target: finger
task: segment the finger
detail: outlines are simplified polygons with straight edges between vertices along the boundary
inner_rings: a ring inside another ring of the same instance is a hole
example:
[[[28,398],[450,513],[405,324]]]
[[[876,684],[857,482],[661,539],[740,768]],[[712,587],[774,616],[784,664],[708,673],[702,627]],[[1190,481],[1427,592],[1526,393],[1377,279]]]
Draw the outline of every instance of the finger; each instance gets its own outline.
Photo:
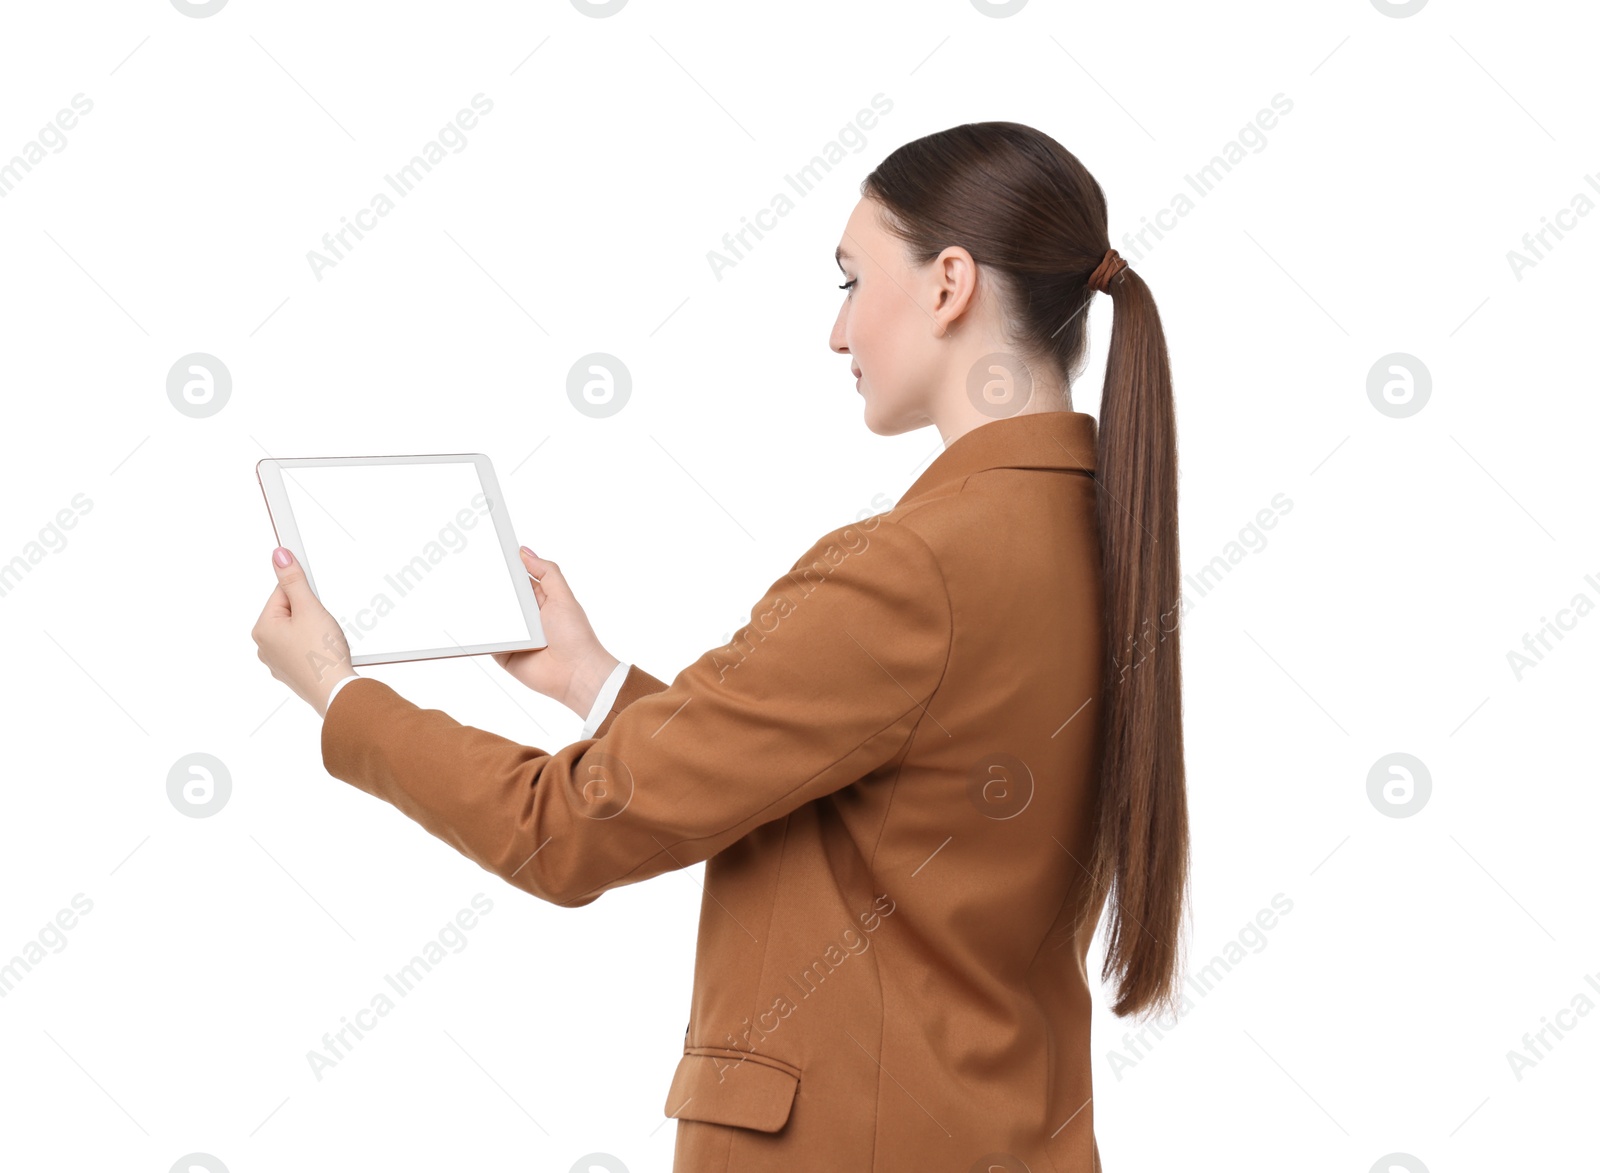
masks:
[[[547,593],[538,576],[541,572],[538,568],[542,561],[524,545],[520,550],[521,559],[525,569],[529,575],[534,592],[537,605],[542,609],[547,605]]]
[[[554,588],[558,593],[565,594],[570,592],[559,566],[553,561],[539,557],[524,545],[521,550],[523,564],[530,574],[547,590]]]
[[[289,611],[320,605],[309,585],[301,565],[285,547],[279,547],[274,551],[273,564],[280,586],[287,596]]]

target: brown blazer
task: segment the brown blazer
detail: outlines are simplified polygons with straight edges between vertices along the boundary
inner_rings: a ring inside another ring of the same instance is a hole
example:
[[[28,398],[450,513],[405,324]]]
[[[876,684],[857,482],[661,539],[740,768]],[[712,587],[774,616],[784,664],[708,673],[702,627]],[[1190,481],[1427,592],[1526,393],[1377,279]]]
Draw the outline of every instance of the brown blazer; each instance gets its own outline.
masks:
[[[690,1021],[663,1111],[678,1120],[674,1173],[988,1173],[1088,1173],[1099,1168],[1091,1101],[1091,984],[1084,962],[1100,909],[1087,906],[1102,645],[1092,416],[1054,412],[1002,417],[961,435],[934,459],[889,512],[827,532],[768,588],[730,644],[707,652],[665,684],[634,665],[596,736],[553,751],[528,747],[413,704],[370,676],[346,684],[327,711],[320,744],[328,773],[383,799],[507,883],[564,908],[586,905],[613,888],[706,861]]]

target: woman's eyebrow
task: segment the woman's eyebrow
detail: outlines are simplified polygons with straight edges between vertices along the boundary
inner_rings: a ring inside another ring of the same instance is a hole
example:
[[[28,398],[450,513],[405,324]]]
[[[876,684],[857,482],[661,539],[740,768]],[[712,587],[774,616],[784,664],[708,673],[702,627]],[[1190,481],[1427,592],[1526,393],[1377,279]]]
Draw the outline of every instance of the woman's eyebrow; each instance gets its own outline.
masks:
[[[842,246],[838,246],[835,251],[835,260],[843,272],[843,266],[841,258],[846,259],[853,259],[852,255],[842,250]]]

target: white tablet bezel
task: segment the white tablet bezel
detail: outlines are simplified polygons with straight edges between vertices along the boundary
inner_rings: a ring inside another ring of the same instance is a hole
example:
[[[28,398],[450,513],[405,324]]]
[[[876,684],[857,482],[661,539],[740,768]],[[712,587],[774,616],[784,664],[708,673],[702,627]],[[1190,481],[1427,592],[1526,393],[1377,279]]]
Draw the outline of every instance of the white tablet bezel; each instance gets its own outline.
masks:
[[[306,556],[282,477],[299,467],[386,465],[429,463],[474,463],[482,485],[500,547],[529,632],[529,638],[505,642],[378,653],[351,654],[351,666],[444,658],[543,648],[547,646],[530,577],[520,558],[518,543],[488,455],[479,453],[388,456],[352,456],[288,458],[267,458],[257,462],[256,472],[279,546],[289,549],[301,563],[312,590],[316,594],[315,568]]]

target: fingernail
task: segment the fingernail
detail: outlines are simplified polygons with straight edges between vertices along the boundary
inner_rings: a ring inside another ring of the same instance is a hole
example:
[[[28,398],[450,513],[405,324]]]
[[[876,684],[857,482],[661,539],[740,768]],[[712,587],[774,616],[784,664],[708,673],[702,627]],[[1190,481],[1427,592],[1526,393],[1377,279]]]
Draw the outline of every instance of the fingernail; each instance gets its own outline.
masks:
[[[537,558],[537,556],[527,545],[523,545],[519,548],[529,556],[532,557]]]
[[[290,553],[286,548],[278,547],[273,551],[273,559],[276,565],[280,567],[285,567],[289,566],[292,560]]]

